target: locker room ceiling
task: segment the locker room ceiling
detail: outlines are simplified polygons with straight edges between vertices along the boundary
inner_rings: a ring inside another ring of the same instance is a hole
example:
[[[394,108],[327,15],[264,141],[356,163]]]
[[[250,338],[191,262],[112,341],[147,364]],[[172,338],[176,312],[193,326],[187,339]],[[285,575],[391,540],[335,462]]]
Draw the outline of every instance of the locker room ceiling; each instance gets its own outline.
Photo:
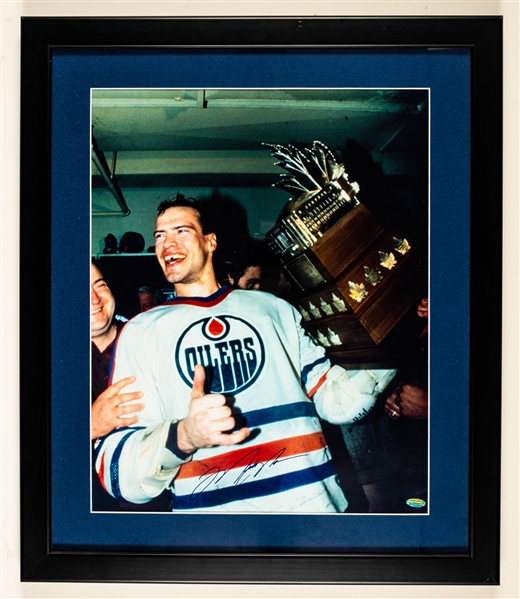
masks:
[[[285,145],[310,146],[314,140],[319,140],[329,147],[349,173],[345,148],[353,143],[380,164],[387,175],[413,174],[417,159],[428,147],[428,90],[355,90],[351,89],[245,90],[136,90],[104,89],[92,91],[92,128],[95,141],[123,193],[127,188],[244,187],[270,186],[284,171],[278,166],[263,142]],[[93,188],[106,188],[107,184],[92,163]],[[120,209],[108,193],[103,201],[104,209]]]

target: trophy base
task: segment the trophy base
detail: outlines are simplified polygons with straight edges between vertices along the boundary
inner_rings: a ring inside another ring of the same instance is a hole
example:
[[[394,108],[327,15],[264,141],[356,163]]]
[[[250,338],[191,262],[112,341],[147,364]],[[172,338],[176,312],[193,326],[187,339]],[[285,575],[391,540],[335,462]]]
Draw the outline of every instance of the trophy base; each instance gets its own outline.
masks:
[[[399,239],[399,231],[390,231],[379,237],[336,279],[328,283],[325,279],[318,287],[301,294],[300,300],[294,304],[302,315],[304,327],[315,341],[329,352],[352,350],[360,357],[379,354],[386,339],[408,311],[416,305],[425,294],[427,275],[427,268],[422,259],[422,246],[410,246],[404,255],[395,250],[395,239]],[[383,256],[393,256],[382,267]]]

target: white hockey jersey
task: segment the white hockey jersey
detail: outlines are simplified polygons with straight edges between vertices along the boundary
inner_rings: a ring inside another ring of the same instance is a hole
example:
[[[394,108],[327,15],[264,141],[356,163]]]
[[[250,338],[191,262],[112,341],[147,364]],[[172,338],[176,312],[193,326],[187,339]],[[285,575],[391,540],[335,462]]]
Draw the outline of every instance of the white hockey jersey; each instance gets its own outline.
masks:
[[[231,290],[224,287],[208,298],[176,298],[136,317],[126,324],[118,340],[112,376],[112,382],[133,374],[137,380],[128,390],[142,390],[145,407],[139,414],[139,426],[117,429],[98,442],[96,468],[103,486],[116,498],[137,503],[145,503],[171,485],[173,496],[173,511],[290,512],[343,512],[348,504],[337,481],[318,416],[334,422],[351,422],[361,418],[371,409],[377,395],[393,376],[394,371],[346,371],[336,366],[332,368],[322,348],[315,345],[300,327],[300,314],[286,302],[272,295],[258,291]],[[206,371],[206,391],[224,394],[233,410],[237,429],[248,425],[252,434],[240,445],[200,449],[184,461],[165,448],[171,422],[187,416],[195,364],[202,364]]]

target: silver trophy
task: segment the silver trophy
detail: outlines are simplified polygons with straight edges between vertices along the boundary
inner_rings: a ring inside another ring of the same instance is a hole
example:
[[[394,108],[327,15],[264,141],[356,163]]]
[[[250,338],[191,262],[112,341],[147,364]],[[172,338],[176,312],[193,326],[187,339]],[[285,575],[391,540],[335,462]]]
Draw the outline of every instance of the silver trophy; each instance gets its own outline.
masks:
[[[314,244],[341,218],[359,203],[355,195],[359,192],[359,184],[349,182],[344,166],[337,162],[332,152],[322,142],[314,141],[311,148],[298,149],[291,145],[287,147],[276,144],[262,144],[271,149],[271,154],[279,161],[275,164],[285,169],[289,174],[280,174],[280,180],[272,185],[283,189],[294,196],[287,202],[279,216],[275,226],[267,233],[266,240],[271,248],[279,257],[283,263],[302,253]]]

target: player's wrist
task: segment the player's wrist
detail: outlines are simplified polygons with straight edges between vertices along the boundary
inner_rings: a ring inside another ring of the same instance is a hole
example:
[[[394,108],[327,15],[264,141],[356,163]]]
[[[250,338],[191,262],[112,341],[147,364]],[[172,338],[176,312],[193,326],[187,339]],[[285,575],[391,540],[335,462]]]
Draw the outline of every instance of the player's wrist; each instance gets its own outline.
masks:
[[[186,429],[184,419],[173,423],[171,425],[166,447],[176,455],[182,459],[186,459],[198,449],[190,441]]]

